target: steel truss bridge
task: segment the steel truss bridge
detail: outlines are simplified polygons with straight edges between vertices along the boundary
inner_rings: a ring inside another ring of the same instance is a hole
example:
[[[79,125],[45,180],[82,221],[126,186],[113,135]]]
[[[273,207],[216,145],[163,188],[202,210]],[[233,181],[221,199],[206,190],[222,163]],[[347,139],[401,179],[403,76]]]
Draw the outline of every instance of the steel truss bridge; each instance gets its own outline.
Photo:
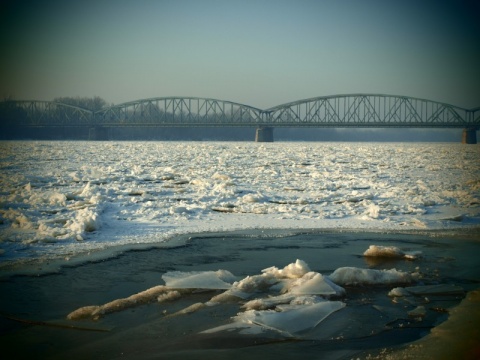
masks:
[[[244,104],[215,99],[192,97],[161,97],[138,100],[115,105],[94,111],[61,103],[46,101],[5,101],[0,103],[0,126],[78,127],[101,128],[134,126],[139,127],[224,127],[228,126],[257,127],[257,135],[265,129],[266,138],[263,140],[269,141],[271,129],[275,127],[389,127],[464,128],[474,134],[480,127],[480,108],[466,109],[452,105],[419,98],[379,94],[350,94],[319,97],[301,100],[280,105],[264,110]]]

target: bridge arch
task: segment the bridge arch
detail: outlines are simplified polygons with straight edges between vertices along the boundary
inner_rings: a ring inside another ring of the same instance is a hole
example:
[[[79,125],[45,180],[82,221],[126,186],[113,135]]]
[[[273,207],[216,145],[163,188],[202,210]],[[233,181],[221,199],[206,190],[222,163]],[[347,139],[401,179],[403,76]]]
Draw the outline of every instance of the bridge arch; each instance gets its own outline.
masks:
[[[296,127],[301,126],[324,127],[436,127],[440,128],[453,127],[476,127],[480,126],[479,108],[470,110],[444,103],[418,98],[404,96],[380,94],[343,94],[310,98],[282,104],[265,110],[268,115],[270,126]]]
[[[191,97],[157,97],[127,102],[116,105],[95,112],[95,120],[97,124],[107,126],[167,126],[171,127],[194,126],[256,126],[264,121],[264,114],[262,110],[251,106],[234,102],[209,98]]]

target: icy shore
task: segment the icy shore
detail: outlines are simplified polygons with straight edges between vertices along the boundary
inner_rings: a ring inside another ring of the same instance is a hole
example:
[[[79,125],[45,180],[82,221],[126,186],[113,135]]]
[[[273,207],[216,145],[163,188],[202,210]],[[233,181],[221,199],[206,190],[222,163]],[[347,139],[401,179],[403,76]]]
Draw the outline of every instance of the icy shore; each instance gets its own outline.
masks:
[[[270,144],[209,142],[0,142],[0,262],[53,255],[68,256],[81,252],[119,245],[160,242],[178,234],[246,229],[320,229],[427,230],[456,229],[461,230],[480,226],[480,147],[457,144],[415,143],[274,143]]]

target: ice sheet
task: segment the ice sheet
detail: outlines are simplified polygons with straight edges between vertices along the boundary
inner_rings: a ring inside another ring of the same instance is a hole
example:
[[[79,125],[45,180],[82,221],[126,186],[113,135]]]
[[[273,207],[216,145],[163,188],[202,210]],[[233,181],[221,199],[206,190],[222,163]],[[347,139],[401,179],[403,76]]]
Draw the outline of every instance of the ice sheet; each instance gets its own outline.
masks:
[[[333,295],[340,296],[345,294],[345,290],[336,284],[328,278],[319,273],[313,272],[309,272],[300,278],[289,282],[288,282],[283,290],[296,295],[320,295],[329,297]]]
[[[162,277],[168,287],[175,289],[187,288],[204,289],[230,289],[232,286],[231,282],[232,282],[237,278],[227,270],[219,270],[217,271],[189,272],[181,272],[177,271],[165,273]]]
[[[338,301],[325,301],[309,305],[295,305],[283,311],[266,310],[262,311],[250,310],[240,313],[233,320],[237,322],[250,323],[262,326],[268,329],[274,329],[284,333],[293,335],[302,331],[316,327],[319,323],[331,314],[345,307],[345,303]]]

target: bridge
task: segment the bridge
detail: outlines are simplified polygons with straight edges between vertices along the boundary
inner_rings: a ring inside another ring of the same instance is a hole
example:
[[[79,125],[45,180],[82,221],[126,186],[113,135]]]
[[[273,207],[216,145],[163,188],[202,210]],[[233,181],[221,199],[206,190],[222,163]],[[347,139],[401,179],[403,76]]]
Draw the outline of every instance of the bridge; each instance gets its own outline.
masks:
[[[273,141],[273,127],[331,127],[354,128],[362,127],[383,128],[412,128],[416,127],[431,128],[463,128],[463,143],[476,143],[476,132],[480,127],[480,107],[467,109],[444,103],[411,97],[380,94],[349,94],[317,97],[296,101],[276,106],[265,110],[243,104],[223,100],[194,97],[161,97],[137,100],[107,107],[96,111],[56,102],[46,101],[4,101],[0,103],[0,126],[31,127],[86,127],[90,129],[91,138],[106,138],[108,128],[117,127],[222,127],[229,126],[257,128],[256,141]]]

